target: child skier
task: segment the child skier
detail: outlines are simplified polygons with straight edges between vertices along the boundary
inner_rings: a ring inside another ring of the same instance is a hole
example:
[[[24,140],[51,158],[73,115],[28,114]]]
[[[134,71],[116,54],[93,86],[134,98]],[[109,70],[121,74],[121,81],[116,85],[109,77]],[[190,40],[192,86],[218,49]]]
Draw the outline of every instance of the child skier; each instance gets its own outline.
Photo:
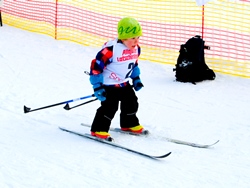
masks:
[[[138,66],[138,58],[140,54],[140,46],[138,45],[140,36],[142,36],[142,29],[140,24],[133,18],[127,17],[120,20],[117,27],[118,35],[117,39],[106,42],[103,46],[101,50],[97,53],[96,58],[92,60],[90,70],[90,82],[93,86],[95,96],[101,101],[101,106],[98,108],[91,127],[91,135],[99,138],[106,139],[110,138],[110,134],[108,132],[112,121],[118,108],[120,100],[120,126],[123,131],[127,131],[134,132],[139,134],[143,132],[143,126],[140,125],[139,120],[136,115],[139,105],[137,99],[138,99],[134,91],[139,91],[143,86],[139,76],[140,74],[140,70]],[[131,78],[134,84],[130,86],[129,80]]]

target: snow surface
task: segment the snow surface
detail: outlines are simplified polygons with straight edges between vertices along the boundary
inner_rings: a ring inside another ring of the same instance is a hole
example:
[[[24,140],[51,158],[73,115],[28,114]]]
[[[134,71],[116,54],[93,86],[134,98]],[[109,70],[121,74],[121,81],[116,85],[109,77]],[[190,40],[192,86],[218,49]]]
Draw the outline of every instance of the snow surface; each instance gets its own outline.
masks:
[[[215,81],[204,81],[196,85],[176,82],[174,77],[173,66],[144,61],[140,61],[141,78],[145,87],[137,93],[140,105],[138,116],[142,125],[151,132],[152,136],[147,138],[111,133],[117,143],[153,155],[161,155],[173,151],[169,157],[159,160],[154,160],[137,155],[124,150],[105,145],[64,132],[57,128],[61,126],[82,132],[89,132],[89,128],[81,127],[81,123],[91,124],[92,120],[99,105],[99,100],[68,111],[63,109],[64,105],[49,108],[25,114],[23,110],[24,105],[33,109],[89,95],[93,93],[88,77],[83,71],[89,70],[90,62],[100,48],[85,47],[68,41],[57,41],[50,37],[22,30],[5,25],[0,30],[0,74],[1,78],[0,95],[0,188],[21,188],[34,187],[39,188],[112,187],[116,188],[135,187],[207,188],[215,187],[224,188],[237,187],[242,188],[249,187],[250,179],[250,117],[249,113],[250,101],[250,80],[217,73]],[[205,144],[212,143],[219,139],[219,143],[209,149],[202,149],[170,143],[163,139],[157,138],[157,135]],[[119,111],[112,122],[112,127],[119,127]],[[69,103],[70,107],[79,104],[90,99]]]

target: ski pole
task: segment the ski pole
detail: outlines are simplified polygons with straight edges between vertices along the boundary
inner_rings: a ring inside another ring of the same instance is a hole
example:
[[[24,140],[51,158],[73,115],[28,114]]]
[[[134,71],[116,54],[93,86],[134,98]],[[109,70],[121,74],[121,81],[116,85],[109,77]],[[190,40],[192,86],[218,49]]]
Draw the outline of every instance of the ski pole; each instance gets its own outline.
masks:
[[[85,102],[72,107],[70,107],[68,103],[64,106],[64,109],[67,110],[71,110],[72,109],[86,104],[97,100],[97,98],[90,100]]]
[[[83,72],[87,75],[89,75],[91,74],[87,71],[85,71]]]
[[[90,95],[74,99],[58,103],[42,107],[36,109],[32,109],[28,107],[24,106],[24,113],[26,113],[34,111],[41,110],[43,109],[52,107],[60,105],[69,103],[85,99],[90,98],[96,96],[93,94],[91,95]]]

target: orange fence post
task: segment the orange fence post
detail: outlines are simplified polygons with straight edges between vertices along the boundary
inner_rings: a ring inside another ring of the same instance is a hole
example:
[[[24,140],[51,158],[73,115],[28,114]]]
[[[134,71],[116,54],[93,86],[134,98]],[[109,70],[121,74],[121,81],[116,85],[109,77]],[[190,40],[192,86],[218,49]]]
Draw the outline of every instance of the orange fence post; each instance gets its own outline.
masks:
[[[55,39],[57,39],[57,23],[58,9],[58,0],[56,0],[56,4],[55,17]]]
[[[204,36],[204,12],[205,14],[204,8],[204,4],[202,7],[202,40]]]

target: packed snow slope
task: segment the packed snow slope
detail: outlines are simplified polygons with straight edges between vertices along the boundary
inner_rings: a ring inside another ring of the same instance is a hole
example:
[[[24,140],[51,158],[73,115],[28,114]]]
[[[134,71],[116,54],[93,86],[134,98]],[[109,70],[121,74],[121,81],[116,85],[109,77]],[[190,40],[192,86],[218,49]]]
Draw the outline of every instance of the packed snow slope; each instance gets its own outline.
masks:
[[[214,81],[205,81],[195,85],[187,83],[176,82],[174,77],[173,66],[144,61],[138,62],[141,69],[141,78],[145,87],[137,92],[140,106],[138,116],[142,125],[151,132],[151,136],[147,137],[130,136],[110,132],[117,143],[135,150],[153,155],[161,155],[171,151],[171,155],[165,159],[154,160],[74,135],[59,130],[58,126],[64,127],[84,133],[89,133],[89,128],[81,127],[81,123],[91,124],[100,102],[96,101],[67,111],[61,105],[24,114],[24,105],[33,109],[89,95],[93,93],[88,76],[83,73],[89,70],[90,62],[95,56],[99,48],[86,47],[67,41],[57,41],[50,37],[22,30],[5,25],[0,30],[0,76],[1,80],[0,95],[0,188],[25,188],[29,187],[44,188],[48,187],[53,188],[106,187],[119,188],[133,187],[140,188],[150,187],[193,188],[249,188],[250,176],[250,117],[249,113],[250,101],[250,80],[216,73],[217,77]],[[219,143],[208,149],[202,149],[171,143],[157,136],[167,137],[204,144],[210,144],[219,139]],[[119,111],[110,126],[119,128]],[[90,99],[86,99],[68,104],[74,106]]]

